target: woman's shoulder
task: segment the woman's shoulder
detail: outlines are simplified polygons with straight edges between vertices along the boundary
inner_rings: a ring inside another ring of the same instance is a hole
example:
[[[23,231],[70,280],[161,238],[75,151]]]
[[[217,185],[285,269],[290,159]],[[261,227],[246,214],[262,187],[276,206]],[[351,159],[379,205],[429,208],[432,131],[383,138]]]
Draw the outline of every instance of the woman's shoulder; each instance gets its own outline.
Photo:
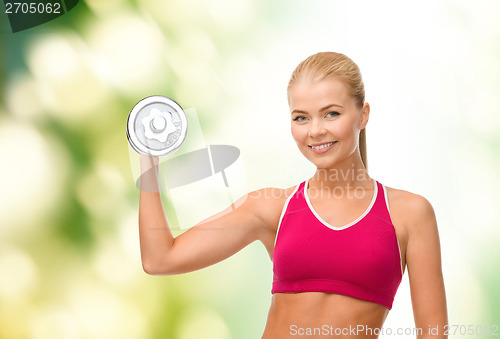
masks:
[[[286,201],[294,192],[299,184],[283,188],[273,187],[265,187],[251,191],[248,195],[254,202],[254,207],[257,215],[273,224],[279,217]]]
[[[295,190],[300,184],[295,185],[283,188],[273,187],[266,187],[255,190],[249,193],[257,198],[267,202],[273,201],[278,202],[284,199],[286,200]]]
[[[401,189],[385,186],[386,187],[388,203],[390,207],[391,216],[393,216],[400,220],[404,221],[405,224],[416,224],[425,219],[434,218],[434,210],[428,199],[421,195]]]

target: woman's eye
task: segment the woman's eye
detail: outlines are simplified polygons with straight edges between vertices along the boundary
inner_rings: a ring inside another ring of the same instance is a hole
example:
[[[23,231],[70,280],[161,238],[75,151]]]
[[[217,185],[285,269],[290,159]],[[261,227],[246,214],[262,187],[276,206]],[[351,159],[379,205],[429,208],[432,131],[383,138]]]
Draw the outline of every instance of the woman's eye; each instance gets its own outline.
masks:
[[[306,118],[303,116],[297,116],[292,120],[294,121],[298,121],[302,122],[300,121],[305,121]]]
[[[329,115],[332,117],[339,115],[339,113],[337,112],[330,112],[326,114]]]

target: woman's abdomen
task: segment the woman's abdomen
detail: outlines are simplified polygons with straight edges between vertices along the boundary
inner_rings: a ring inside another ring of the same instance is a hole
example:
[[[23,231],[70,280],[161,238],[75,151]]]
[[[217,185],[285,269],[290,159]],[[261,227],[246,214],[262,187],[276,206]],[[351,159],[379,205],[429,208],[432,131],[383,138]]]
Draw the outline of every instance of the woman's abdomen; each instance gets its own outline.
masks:
[[[279,339],[303,337],[308,338],[327,338],[331,337],[342,338],[368,338],[373,339],[378,337],[377,335],[385,320],[389,310],[382,305],[337,294],[317,292],[306,292],[302,293],[277,293],[273,294],[271,305],[262,339]]]

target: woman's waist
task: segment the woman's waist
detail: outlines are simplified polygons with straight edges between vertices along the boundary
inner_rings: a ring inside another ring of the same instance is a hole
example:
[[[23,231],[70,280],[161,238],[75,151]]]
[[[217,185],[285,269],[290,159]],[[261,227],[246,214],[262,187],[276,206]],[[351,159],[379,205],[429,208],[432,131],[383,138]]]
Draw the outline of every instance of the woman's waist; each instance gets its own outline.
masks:
[[[285,336],[285,332],[293,337],[300,335],[317,335],[321,338],[332,336],[339,336],[363,338],[374,338],[378,337],[370,334],[377,333],[382,326],[388,313],[388,309],[378,304],[338,294],[319,292],[304,292],[300,293],[274,293],[268,317],[268,326],[279,329]]]

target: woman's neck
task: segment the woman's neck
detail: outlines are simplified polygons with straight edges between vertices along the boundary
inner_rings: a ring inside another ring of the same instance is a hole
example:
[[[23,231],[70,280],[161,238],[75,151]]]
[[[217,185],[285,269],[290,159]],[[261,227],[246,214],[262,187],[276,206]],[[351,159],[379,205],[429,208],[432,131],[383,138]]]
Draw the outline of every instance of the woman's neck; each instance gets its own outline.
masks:
[[[358,187],[371,188],[373,180],[370,177],[359,156],[356,156],[341,163],[329,168],[317,168],[316,172],[313,177],[310,178],[308,188],[323,189],[332,189],[336,188],[355,189]]]

